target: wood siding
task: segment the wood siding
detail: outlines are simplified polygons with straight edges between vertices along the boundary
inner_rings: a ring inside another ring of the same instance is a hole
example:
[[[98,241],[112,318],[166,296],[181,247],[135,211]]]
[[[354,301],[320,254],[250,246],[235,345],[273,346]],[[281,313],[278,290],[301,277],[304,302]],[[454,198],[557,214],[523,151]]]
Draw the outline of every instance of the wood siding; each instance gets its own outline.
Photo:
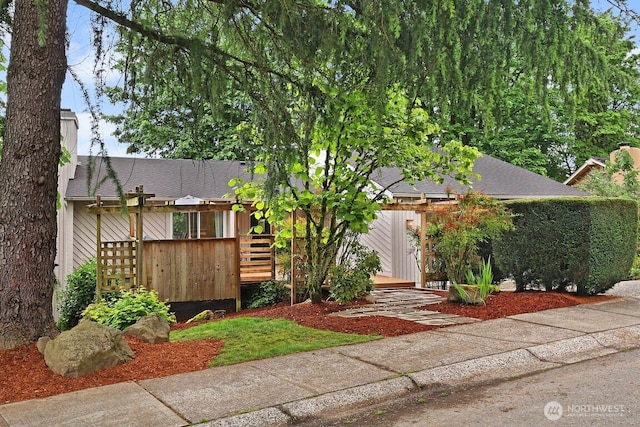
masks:
[[[412,211],[394,211],[392,217],[390,228],[393,238],[390,239],[393,258],[393,272],[391,276],[411,281],[417,284],[421,282],[420,272],[415,257],[415,248],[411,243],[407,234],[407,230],[406,219],[412,219],[415,227],[420,225],[420,215]]]
[[[71,236],[73,235],[73,214],[74,204],[62,198],[60,208],[57,212],[57,222],[58,226],[56,254],[56,261],[57,266],[55,272],[58,283],[63,284],[67,274],[73,271],[73,244]],[[59,168],[58,185],[58,192],[61,196],[65,194],[70,180],[74,178],[77,162],[77,142],[78,124],[76,114],[62,109],[61,114],[61,144],[70,152],[70,162]]]
[[[216,300],[234,298],[239,300],[239,294],[238,259],[235,238],[212,238],[214,239],[157,240],[144,242],[144,276],[140,283],[146,288],[157,291],[161,300],[167,300],[174,302]]]
[[[73,268],[79,268],[88,258],[96,256],[96,215],[86,212],[84,205],[76,202],[74,210],[73,255]],[[102,215],[102,228],[101,235],[103,241],[116,241],[128,239],[129,229],[129,218],[125,215]],[[170,224],[170,214],[160,213],[149,213],[144,215],[144,234],[145,238],[156,239],[163,239],[170,238],[169,234],[171,229]]]
[[[415,249],[408,238],[406,224],[407,219],[412,219],[415,227],[420,225],[420,215],[412,211],[399,211],[382,211],[379,216],[370,226],[369,232],[360,236],[360,242],[367,247],[376,251],[380,257],[383,270],[380,275],[411,281],[417,284],[421,282],[420,272],[415,259]]]
[[[379,274],[386,276],[393,276],[393,255],[390,243],[392,241],[391,224],[391,219],[394,213],[386,211],[379,212],[378,218],[370,224],[369,232],[360,236],[360,243],[365,246],[376,251],[380,258],[382,270]]]

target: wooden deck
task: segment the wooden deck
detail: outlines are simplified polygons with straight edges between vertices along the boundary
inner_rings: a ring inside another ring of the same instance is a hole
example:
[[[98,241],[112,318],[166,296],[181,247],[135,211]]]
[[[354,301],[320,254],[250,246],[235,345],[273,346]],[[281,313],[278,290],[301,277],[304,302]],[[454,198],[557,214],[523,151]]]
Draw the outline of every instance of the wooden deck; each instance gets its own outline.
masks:
[[[376,275],[371,277],[376,288],[415,288],[415,282],[391,277]]]

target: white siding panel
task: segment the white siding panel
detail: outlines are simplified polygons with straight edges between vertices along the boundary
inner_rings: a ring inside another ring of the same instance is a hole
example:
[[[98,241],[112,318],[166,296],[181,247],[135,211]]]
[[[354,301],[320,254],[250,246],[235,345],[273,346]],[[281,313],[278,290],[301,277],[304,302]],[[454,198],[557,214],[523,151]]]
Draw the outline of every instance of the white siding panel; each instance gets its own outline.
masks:
[[[367,234],[363,234],[360,238],[360,243],[367,247],[376,251],[379,255],[383,271],[379,274],[386,276],[392,276],[392,249],[390,244],[391,238],[391,212],[387,211],[383,211],[379,213],[378,218],[371,223]]]
[[[72,249],[73,227],[73,204],[61,199],[61,207],[57,213],[56,262],[57,266],[55,270],[56,279],[61,286],[64,285],[67,275],[73,271],[73,253]],[[61,113],[61,142],[64,147],[68,149],[71,156],[70,162],[63,166],[58,168],[58,193],[62,195],[66,194],[66,190],[70,179],[74,178],[77,161],[77,142],[78,122],[75,114],[64,112]],[[54,303],[54,315],[57,319],[58,312],[57,309],[57,304]]]
[[[390,241],[393,258],[392,265],[392,277],[413,281],[416,285],[420,283],[420,274],[415,257],[415,248],[411,243],[407,234],[407,219],[412,219],[415,227],[420,225],[420,216],[414,212],[410,211],[392,211],[390,228],[392,235]]]
[[[74,213],[73,258],[74,269],[83,264],[87,259],[96,255],[96,230],[97,218],[95,214],[86,213],[85,205],[80,203],[75,206]],[[101,237],[103,241],[125,240],[129,238],[129,217],[126,215],[102,214],[101,229]],[[156,239],[165,239],[170,238],[169,233],[170,228],[167,224],[170,219],[170,215],[162,213],[151,213],[144,216],[144,237]]]
[[[163,213],[149,213],[144,215],[144,224],[143,226],[145,238],[158,239],[156,240],[170,239],[172,238],[171,233],[171,214]]]
[[[74,259],[74,269],[83,264],[88,258],[96,256],[96,231],[97,217],[93,214],[87,213],[84,207],[75,206],[74,215],[74,243],[73,247]],[[102,215],[101,228],[101,234],[102,240],[122,240],[128,238],[129,230],[129,221],[127,216],[115,215]]]

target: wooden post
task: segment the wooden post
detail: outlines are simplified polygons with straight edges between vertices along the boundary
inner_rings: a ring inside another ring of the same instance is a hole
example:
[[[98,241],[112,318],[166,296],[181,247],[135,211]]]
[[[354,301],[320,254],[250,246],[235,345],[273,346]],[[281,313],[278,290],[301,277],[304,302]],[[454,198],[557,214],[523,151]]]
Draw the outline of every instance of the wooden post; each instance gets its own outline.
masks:
[[[295,208],[292,213],[292,217],[291,250],[291,287],[290,291],[291,305],[294,305],[296,298],[296,242],[296,213]]]
[[[420,259],[421,267],[421,288],[425,288],[426,286],[427,269],[426,268],[426,255],[427,251],[426,242],[426,222],[427,214],[424,210],[420,212],[420,229],[421,261]]]
[[[236,273],[236,312],[241,311],[241,284],[240,261],[240,237],[239,235],[240,231],[239,224],[238,211],[233,211],[234,213],[235,242],[235,249],[236,261],[234,266]]]
[[[144,270],[144,251],[143,242],[144,238],[143,227],[143,212],[146,198],[147,199],[155,196],[155,194],[148,193],[144,193],[143,185],[138,185],[133,192],[127,192],[127,207],[130,208],[136,207],[135,236],[135,275],[134,282],[130,286],[138,288],[142,285]]]
[[[101,215],[99,209],[101,205],[101,196],[97,194],[96,199],[96,205],[98,208],[98,212],[96,216],[97,220],[96,227],[96,280],[96,301],[100,303],[101,297],[102,275],[101,241]]]
[[[136,214],[134,213],[129,213],[129,237],[135,239],[136,235],[135,233],[136,227]]]
[[[141,285],[143,276],[144,253],[143,248],[144,235],[143,232],[143,210],[145,199],[143,196],[143,186],[139,185],[136,189],[136,193],[138,193],[138,201],[136,221],[136,246],[137,244],[136,253],[136,275],[135,286],[139,289]]]
[[[271,235],[270,239],[271,257],[271,280],[274,281],[276,280],[276,261],[275,240],[275,236],[274,238],[275,232],[274,227],[271,223],[269,226],[269,234]]]

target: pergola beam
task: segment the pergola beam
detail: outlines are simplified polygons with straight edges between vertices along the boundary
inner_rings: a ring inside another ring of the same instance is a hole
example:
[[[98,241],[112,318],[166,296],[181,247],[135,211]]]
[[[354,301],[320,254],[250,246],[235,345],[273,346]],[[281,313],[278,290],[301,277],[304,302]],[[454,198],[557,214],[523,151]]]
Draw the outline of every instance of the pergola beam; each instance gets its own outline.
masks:
[[[218,203],[214,204],[181,205],[168,204],[166,205],[144,205],[142,209],[143,213],[169,213],[192,212],[203,212],[226,211],[232,211],[232,206],[237,203]],[[119,214],[123,213],[123,207],[119,205],[103,206],[99,206],[95,204],[92,204],[86,207],[87,212],[95,214]],[[249,204],[242,205],[247,209],[252,205]]]

